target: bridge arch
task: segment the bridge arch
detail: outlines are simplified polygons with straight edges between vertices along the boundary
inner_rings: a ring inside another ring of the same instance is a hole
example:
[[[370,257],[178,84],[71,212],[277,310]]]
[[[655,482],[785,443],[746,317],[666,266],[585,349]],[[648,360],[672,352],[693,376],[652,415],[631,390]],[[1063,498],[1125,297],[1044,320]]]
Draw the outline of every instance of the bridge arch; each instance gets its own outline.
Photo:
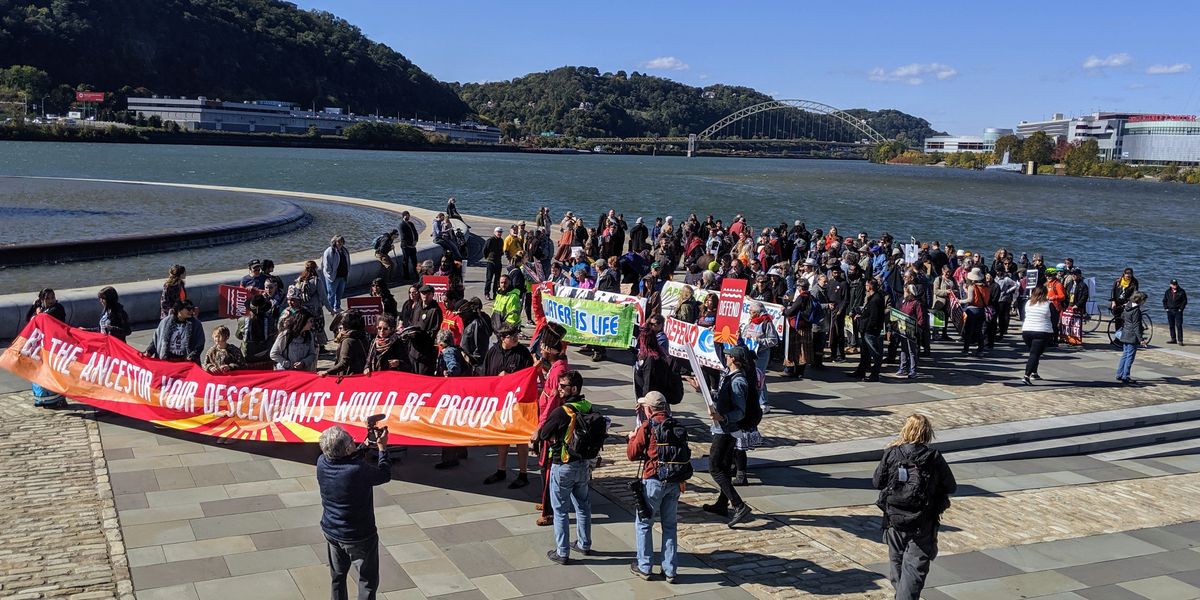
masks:
[[[871,143],[881,143],[888,139],[871,127],[865,120],[857,118],[835,107],[815,101],[798,99],[785,99],[765,102],[741,109],[722,118],[705,129],[695,137],[700,141],[715,141],[712,136],[730,125],[747,118],[764,112],[780,110],[794,110],[828,116],[851,127],[863,135]]]

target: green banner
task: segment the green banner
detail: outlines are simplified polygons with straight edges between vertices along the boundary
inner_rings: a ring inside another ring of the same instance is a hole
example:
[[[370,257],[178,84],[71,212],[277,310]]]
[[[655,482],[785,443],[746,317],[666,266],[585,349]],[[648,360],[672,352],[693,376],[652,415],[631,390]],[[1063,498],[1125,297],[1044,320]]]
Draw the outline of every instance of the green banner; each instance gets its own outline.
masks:
[[[890,309],[889,319],[895,323],[897,332],[905,337],[914,338],[918,337],[918,325],[912,317],[895,308]]]
[[[621,348],[629,348],[632,343],[634,324],[636,319],[635,306],[631,304],[622,305],[599,301],[543,295],[542,302],[545,315],[549,321],[563,325],[566,330],[566,339],[569,343]]]

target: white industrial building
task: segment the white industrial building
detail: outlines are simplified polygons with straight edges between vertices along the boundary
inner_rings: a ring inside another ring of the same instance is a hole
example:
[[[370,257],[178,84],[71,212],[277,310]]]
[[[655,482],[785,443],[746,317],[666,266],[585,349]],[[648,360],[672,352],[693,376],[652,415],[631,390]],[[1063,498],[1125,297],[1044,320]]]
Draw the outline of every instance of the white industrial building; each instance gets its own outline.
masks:
[[[379,122],[413,126],[427,132],[446,136],[453,141],[495,144],[500,143],[500,132],[498,128],[471,122],[455,123],[374,116],[346,115],[339,108],[327,108],[319,112],[299,109],[297,105],[289,102],[262,100],[250,102],[228,102],[201,97],[191,98],[156,97],[128,97],[128,110],[144,117],[156,116],[163,121],[174,121],[185,129],[253,133],[281,133],[304,134],[314,125],[321,134],[340,135],[344,128],[359,122]]]
[[[1055,114],[1053,119],[1044,121],[1021,121],[1017,127],[1018,135],[1023,138],[1041,130],[1056,139],[1062,139],[1072,144],[1094,139],[1098,144],[1100,157],[1107,160],[1117,160],[1137,164],[1166,164],[1171,163],[1200,165],[1200,126],[1195,115],[1179,115],[1103,112],[1097,112],[1089,115],[1065,119],[1062,114]]]
[[[1001,137],[1013,134],[1012,129],[986,128],[982,136],[934,136],[924,139],[924,152],[928,153],[937,152],[943,153],[966,152],[990,152],[994,150],[995,141]]]

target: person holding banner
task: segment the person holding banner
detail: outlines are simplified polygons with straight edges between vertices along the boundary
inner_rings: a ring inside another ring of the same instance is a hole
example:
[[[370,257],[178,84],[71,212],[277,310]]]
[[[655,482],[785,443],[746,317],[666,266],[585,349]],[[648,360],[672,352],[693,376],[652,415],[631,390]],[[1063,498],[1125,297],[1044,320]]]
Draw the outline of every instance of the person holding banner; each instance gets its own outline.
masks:
[[[205,354],[202,365],[206,372],[216,375],[223,374],[245,367],[245,360],[240,351],[236,346],[229,345],[230,330],[225,325],[219,325],[213,330],[212,337],[214,344]]]
[[[541,376],[542,388],[538,401],[538,426],[542,425],[553,411],[562,405],[564,397],[558,383],[562,376],[570,370],[565,345],[562,341],[565,331],[561,325],[548,323],[540,343],[541,358],[536,365],[545,373]],[[541,495],[537,508],[541,512],[536,522],[536,526],[548,526],[553,524],[553,509],[550,497],[550,479],[548,475],[553,467],[548,444],[542,443],[533,446],[538,455],[543,475]]]
[[[302,309],[290,317],[287,321],[284,328],[277,336],[270,352],[270,358],[275,363],[275,370],[315,371],[318,356],[314,337],[312,330],[314,323],[311,315]]]
[[[919,286],[915,284],[910,284],[905,287],[904,296],[899,311],[913,320],[913,328],[907,329],[898,326],[896,332],[900,341],[900,363],[896,375],[913,379],[918,378],[917,369],[920,329],[924,327],[926,322],[925,309],[918,296],[920,292]]]
[[[102,311],[97,328],[87,330],[106,334],[123,341],[132,333],[128,315],[120,301],[117,291],[112,286],[107,286],[98,291],[98,301],[100,302]]]
[[[335,339],[338,345],[335,364],[328,369],[318,374],[323,377],[331,375],[337,376],[358,375],[363,373],[367,364],[368,349],[369,341],[365,332],[365,320],[360,312],[348,309],[339,322],[339,331]]]
[[[749,350],[738,345],[725,350],[727,372],[721,378],[714,402],[707,407],[713,423],[711,429],[713,440],[709,451],[710,475],[721,491],[714,504],[704,504],[702,510],[728,519],[727,526],[731,528],[738,523],[749,518],[751,509],[743,500],[733,485],[733,478],[736,444],[733,434],[739,430],[739,425],[746,414],[747,404],[757,398],[756,377],[753,359]],[[733,513],[728,510],[732,505]]]
[[[62,322],[66,322],[66,312],[64,306],[57,302],[54,289],[46,288],[39,292],[37,299],[28,310],[26,314],[26,321],[30,320],[35,316],[43,313]],[[32,384],[31,390],[35,398],[34,406],[52,408],[66,405],[66,399],[60,394],[51,391],[36,384]]]
[[[533,365],[533,357],[527,348],[519,342],[519,329],[511,324],[498,330],[499,344],[492,346],[485,356],[483,364],[483,376],[494,376],[510,374],[527,368]],[[515,480],[509,486],[510,490],[528,486],[527,468],[529,449],[528,444],[521,444],[517,446],[519,472]],[[507,476],[507,463],[509,446],[505,445],[497,447],[497,471],[483,480],[483,484],[492,484],[505,480]],[[502,277],[502,286],[506,283]]]
[[[176,303],[168,316],[162,319],[156,329],[153,337],[143,353],[147,357],[176,362],[192,362],[199,365],[205,344],[205,336],[202,323],[195,316],[195,305],[189,300],[183,300]]]
[[[762,385],[758,386],[757,400],[763,413],[769,413],[770,409],[765,381],[765,375],[768,371],[771,351],[780,341],[771,316],[766,313],[762,302],[751,299],[748,303],[749,309],[749,320],[742,326],[739,337],[754,348],[755,356],[755,368],[764,374]]]

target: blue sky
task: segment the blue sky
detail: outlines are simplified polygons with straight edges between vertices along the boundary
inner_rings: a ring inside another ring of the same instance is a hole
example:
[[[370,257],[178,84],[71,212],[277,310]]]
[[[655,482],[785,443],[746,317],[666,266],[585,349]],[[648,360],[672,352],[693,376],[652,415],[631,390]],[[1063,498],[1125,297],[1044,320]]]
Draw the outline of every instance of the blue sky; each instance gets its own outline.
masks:
[[[473,2],[446,0],[435,2],[397,2],[389,0],[299,0],[298,6],[330,11],[358,26],[371,38],[387,44],[442,81],[466,82],[504,80],[565,65],[595,66],[603,71],[636,70],[699,86],[722,83],[750,86],[780,99],[809,99],[844,108],[895,108],[928,119],[935,128],[958,134],[977,134],[985,127],[1014,127],[1019,120],[1047,118],[1053,113],[1081,114],[1101,110],[1189,114],[1200,113],[1200,50],[1195,31],[1200,5],[1189,2],[968,2],[727,2],[587,1]]]

